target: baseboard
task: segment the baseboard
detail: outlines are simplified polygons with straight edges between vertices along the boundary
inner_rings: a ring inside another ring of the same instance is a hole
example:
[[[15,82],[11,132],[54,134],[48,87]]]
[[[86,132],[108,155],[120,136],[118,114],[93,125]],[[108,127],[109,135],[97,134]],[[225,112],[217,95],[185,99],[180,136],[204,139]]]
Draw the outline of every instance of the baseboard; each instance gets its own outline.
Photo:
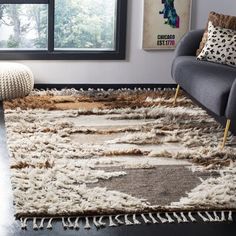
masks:
[[[37,89],[57,89],[70,88],[81,89],[85,89],[85,90],[90,88],[95,89],[105,89],[103,90],[112,89],[118,89],[127,88],[132,89],[139,88],[146,89],[151,88],[149,89],[160,88],[162,89],[167,88],[176,88],[176,84],[35,84],[34,88],[35,87]]]

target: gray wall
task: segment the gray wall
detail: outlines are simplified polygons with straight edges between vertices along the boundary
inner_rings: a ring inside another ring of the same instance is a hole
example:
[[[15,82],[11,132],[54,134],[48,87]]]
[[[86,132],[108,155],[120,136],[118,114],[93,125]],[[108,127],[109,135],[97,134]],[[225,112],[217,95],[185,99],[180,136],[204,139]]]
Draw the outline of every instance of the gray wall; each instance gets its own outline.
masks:
[[[35,75],[36,83],[112,83],[172,83],[170,75],[170,68],[173,55],[173,51],[160,51],[146,52],[141,49],[142,32],[143,0],[128,0],[129,4],[128,15],[127,55],[127,61],[23,61],[23,63],[31,67]],[[193,0],[192,15],[192,29],[205,27],[209,11],[213,10],[219,12],[234,15],[236,15],[236,0]]]

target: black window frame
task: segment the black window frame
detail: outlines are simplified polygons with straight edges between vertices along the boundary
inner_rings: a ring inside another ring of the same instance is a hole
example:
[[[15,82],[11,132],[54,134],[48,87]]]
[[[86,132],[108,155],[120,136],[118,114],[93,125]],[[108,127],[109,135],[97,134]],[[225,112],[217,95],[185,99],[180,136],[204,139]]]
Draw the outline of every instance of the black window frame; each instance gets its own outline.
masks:
[[[126,35],[127,13],[127,0],[117,0],[117,16],[116,23],[115,46],[115,50],[108,51],[108,50],[91,51],[81,50],[71,51],[73,50],[54,50],[54,33],[55,11],[55,0],[0,0],[0,4],[48,4],[48,50],[0,50],[0,60],[124,60],[126,55]]]

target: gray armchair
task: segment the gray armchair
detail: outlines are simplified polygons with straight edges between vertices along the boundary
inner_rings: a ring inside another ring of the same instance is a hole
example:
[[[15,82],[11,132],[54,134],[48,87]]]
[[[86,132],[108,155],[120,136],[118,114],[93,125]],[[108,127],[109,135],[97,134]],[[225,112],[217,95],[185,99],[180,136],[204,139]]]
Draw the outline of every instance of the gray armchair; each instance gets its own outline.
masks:
[[[200,61],[196,59],[196,51],[198,48],[203,35],[204,30],[194,30],[196,31],[191,31],[184,36],[176,48],[175,55],[172,66],[172,77],[178,85],[175,97],[175,104],[180,87],[215,117],[222,118],[226,121],[226,126],[222,149],[225,145],[229,129],[236,135],[236,121],[236,110],[236,68],[228,66],[205,61]]]

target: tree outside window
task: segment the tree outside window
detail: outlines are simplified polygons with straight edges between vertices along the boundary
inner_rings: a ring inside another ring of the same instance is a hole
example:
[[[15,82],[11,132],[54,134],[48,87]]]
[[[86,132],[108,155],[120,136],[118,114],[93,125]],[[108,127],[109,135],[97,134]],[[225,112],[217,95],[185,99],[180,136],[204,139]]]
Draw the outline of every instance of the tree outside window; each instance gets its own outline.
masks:
[[[126,0],[43,0],[43,3],[36,4],[36,1],[28,0],[24,0],[23,3],[17,3],[17,0],[11,0],[8,5],[5,0],[3,4],[0,0],[0,59],[5,57],[14,59],[14,51],[16,57],[27,55],[26,59],[35,59],[39,58],[46,59],[62,59],[67,56],[71,59],[93,59],[93,54],[95,55],[94,59],[99,59],[99,53],[104,54],[107,52],[114,55],[114,59],[124,59],[125,41]],[[39,57],[33,55],[40,55]]]

